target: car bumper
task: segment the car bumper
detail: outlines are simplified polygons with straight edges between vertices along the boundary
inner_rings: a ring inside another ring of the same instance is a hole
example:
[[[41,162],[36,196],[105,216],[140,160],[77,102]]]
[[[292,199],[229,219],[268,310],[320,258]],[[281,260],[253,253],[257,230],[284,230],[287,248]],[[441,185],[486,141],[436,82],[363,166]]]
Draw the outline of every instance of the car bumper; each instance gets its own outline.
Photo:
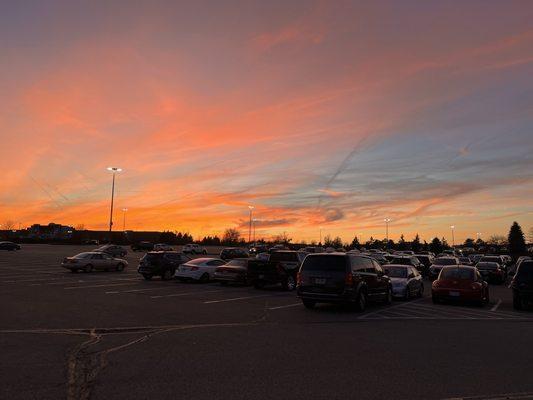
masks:
[[[432,296],[436,298],[445,300],[468,301],[477,301],[481,300],[483,296],[482,292],[478,291],[477,292],[473,291],[467,291],[459,289],[448,288],[446,289],[432,289]]]
[[[331,303],[350,303],[356,301],[356,293],[351,291],[346,291],[342,293],[322,293],[310,292],[303,290],[297,289],[297,297],[303,300],[310,300],[318,302]]]
[[[215,272],[214,275],[214,280],[224,282],[246,282],[247,280],[246,275],[237,273],[223,273]]]
[[[407,288],[405,286],[397,287],[393,286],[392,289],[392,295],[395,297],[404,297],[406,293]]]

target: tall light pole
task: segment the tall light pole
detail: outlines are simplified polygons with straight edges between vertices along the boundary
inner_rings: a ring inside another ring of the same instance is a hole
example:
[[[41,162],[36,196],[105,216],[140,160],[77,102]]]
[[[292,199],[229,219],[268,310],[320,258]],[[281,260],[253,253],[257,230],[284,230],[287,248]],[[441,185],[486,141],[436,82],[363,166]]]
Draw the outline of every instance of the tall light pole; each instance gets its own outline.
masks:
[[[389,224],[391,221],[391,219],[389,218],[385,218],[384,221],[386,225],[386,242],[387,249],[389,246]]]
[[[114,198],[115,178],[116,173],[118,173],[122,171],[122,169],[117,167],[108,167],[107,170],[111,172],[112,172],[112,190],[111,203],[110,210],[109,231],[109,239],[111,242],[111,235],[113,224],[113,214]]]
[[[256,222],[259,220],[255,218],[253,220],[253,240],[255,246],[256,244]]]
[[[249,238],[248,243],[251,243],[252,225],[252,218],[254,206],[250,206],[252,205],[248,206],[249,210]]]
[[[481,232],[477,232],[476,234],[477,238],[478,241],[481,237],[482,232],[481,234]]]
[[[455,246],[454,235],[455,225],[451,225],[450,228],[451,228],[452,240],[452,248],[456,247]]]
[[[322,227],[320,227],[320,236],[319,245],[322,246]]]
[[[126,230],[125,228],[126,226],[126,213],[128,210],[128,208],[124,208],[122,209],[123,213],[123,232],[127,231]]]

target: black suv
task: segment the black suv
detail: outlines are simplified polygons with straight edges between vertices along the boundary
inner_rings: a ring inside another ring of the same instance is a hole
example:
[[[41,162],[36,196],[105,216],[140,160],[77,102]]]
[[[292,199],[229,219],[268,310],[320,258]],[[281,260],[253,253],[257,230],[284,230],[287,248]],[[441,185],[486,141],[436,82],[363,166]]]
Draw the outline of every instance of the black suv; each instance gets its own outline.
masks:
[[[359,311],[363,311],[368,301],[382,301],[389,305],[392,301],[392,286],[390,278],[386,275],[378,262],[370,257],[350,254],[311,254],[306,257],[298,274],[297,293],[306,308],[313,308],[316,303],[342,303],[352,305]]]
[[[141,241],[137,243],[135,243],[130,246],[132,251],[153,251],[154,249],[154,244],[148,241]]]
[[[148,252],[141,258],[138,271],[146,280],[150,280],[154,276],[160,276],[164,280],[168,280],[173,278],[175,272],[179,265],[187,262],[191,260],[191,258],[179,252],[167,251],[161,251],[157,252]]]
[[[306,254],[294,251],[284,250],[282,251],[276,251],[271,254],[269,260],[265,261],[257,259],[250,260],[248,267],[248,271],[249,279],[256,289],[260,289],[269,284],[281,284],[284,290],[293,291],[296,287],[296,281],[297,273]]]
[[[511,286],[513,293],[513,307],[518,310],[522,309],[528,303],[533,302],[533,260],[525,260],[520,263],[510,286]]]
[[[229,260],[237,258],[246,258],[248,257],[248,253],[244,250],[240,248],[226,248],[222,250],[220,254],[220,258],[223,260]]]

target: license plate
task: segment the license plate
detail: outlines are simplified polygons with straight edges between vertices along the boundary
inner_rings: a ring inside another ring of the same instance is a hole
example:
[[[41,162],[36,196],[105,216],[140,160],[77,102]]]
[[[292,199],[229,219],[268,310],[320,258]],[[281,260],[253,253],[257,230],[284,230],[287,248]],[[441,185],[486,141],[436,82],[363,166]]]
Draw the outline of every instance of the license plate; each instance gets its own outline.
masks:
[[[315,281],[314,279],[315,284],[320,285],[324,285],[326,283],[326,279],[324,278],[315,278]]]
[[[449,296],[454,297],[458,297],[460,296],[460,292],[452,291],[450,291],[449,294]]]

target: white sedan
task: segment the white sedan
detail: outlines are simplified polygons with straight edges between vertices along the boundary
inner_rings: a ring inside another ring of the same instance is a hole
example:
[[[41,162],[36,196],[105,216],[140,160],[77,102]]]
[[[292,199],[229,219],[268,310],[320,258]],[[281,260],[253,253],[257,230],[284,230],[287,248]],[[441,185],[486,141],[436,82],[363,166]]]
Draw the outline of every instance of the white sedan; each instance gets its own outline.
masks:
[[[181,281],[192,280],[203,282],[207,282],[213,279],[216,268],[227,263],[223,260],[218,258],[197,258],[180,265],[176,271],[174,277]]]

